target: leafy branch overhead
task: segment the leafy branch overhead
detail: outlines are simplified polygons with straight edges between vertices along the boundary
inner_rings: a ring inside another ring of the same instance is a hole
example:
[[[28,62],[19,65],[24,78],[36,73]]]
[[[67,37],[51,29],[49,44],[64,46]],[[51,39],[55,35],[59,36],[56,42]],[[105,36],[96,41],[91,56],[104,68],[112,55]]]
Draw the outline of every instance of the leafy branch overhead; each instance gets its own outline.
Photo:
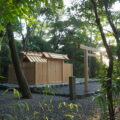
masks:
[[[37,23],[34,21],[37,16],[37,13],[40,11],[37,11],[37,8],[41,8],[42,6],[51,7],[55,12],[56,7],[62,7],[63,5],[63,1],[61,0],[57,1],[59,0],[1,0],[0,3],[0,30],[3,30],[5,25],[7,25],[9,23],[14,23],[18,20],[20,19],[24,19],[30,22],[32,22]]]

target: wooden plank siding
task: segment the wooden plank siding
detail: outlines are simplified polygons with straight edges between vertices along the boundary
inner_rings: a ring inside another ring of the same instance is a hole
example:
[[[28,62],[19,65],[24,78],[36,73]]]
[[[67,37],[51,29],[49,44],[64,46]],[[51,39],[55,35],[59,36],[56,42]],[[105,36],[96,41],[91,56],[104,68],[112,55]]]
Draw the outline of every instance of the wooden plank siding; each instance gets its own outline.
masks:
[[[63,66],[63,82],[68,82],[69,81],[69,77],[72,76],[73,76],[73,65],[72,64],[64,63]]]
[[[47,63],[35,63],[35,83],[38,84],[44,84],[48,83],[47,78]]]
[[[24,73],[27,79],[29,84],[35,84],[35,63],[30,64],[32,63],[26,63],[28,64],[24,63],[23,66]]]
[[[63,76],[62,72],[63,70],[62,69],[63,61],[59,60],[50,59],[49,61],[48,59],[48,83],[55,83],[62,82],[63,78],[63,77],[62,74]]]
[[[24,72],[25,76],[27,79],[29,84],[35,84],[35,63],[23,63],[22,66],[22,68]],[[13,65],[9,65],[9,71],[8,75],[9,73],[8,78],[8,83],[13,83],[17,84],[17,81],[15,72],[13,68]]]
[[[17,83],[16,78],[15,72],[12,65],[9,65],[8,80],[8,82],[11,83]]]
[[[46,62],[41,63],[43,62],[36,63],[38,62],[34,63],[23,63],[22,65],[24,72],[29,84],[37,84],[35,85],[43,84],[58,83],[63,82],[67,82],[69,81],[69,77],[72,76],[73,76],[73,66],[72,64],[64,63],[64,61],[58,60],[50,59],[45,63]],[[9,68],[9,78],[8,76],[9,83],[17,83],[16,76],[12,65],[10,65]]]

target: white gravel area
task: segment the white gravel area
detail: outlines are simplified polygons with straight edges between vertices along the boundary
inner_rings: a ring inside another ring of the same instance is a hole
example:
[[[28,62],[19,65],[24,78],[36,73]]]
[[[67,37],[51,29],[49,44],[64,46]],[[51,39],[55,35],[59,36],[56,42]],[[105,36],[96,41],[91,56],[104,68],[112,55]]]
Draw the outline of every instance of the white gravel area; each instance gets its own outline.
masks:
[[[98,107],[92,99],[92,97],[88,97],[83,99],[78,99],[73,101],[69,100],[69,98],[54,96],[47,95],[33,94],[32,93],[33,97],[32,99],[19,99],[14,96],[12,92],[10,92],[2,96],[0,96],[0,116],[3,116],[3,114],[10,114],[16,120],[92,120],[91,117],[93,117],[98,111]],[[25,104],[28,103],[29,107]],[[4,91],[0,91],[1,94]],[[5,119],[3,120],[7,120],[9,119]]]

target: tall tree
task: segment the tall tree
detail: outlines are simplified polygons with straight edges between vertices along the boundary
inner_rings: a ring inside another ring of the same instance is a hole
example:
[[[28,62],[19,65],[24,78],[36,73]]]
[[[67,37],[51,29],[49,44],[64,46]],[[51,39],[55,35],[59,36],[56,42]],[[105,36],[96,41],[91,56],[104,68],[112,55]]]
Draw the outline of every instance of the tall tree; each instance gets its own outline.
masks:
[[[112,2],[113,4],[116,0],[109,2],[111,1],[108,0],[104,0],[103,2],[103,6],[104,6],[107,19],[112,29],[114,37],[115,37],[117,45],[117,55],[120,62],[120,37],[119,32],[113,21],[113,17],[111,13],[110,8],[111,4],[110,3]]]
[[[30,90],[28,86],[27,81],[22,71],[21,66],[16,50],[14,42],[13,29],[14,24],[20,19],[24,19],[30,23],[35,22],[34,20],[37,14],[36,8],[39,7],[41,7],[41,5],[46,5],[44,6],[52,7],[54,11],[55,9],[55,7],[61,5],[62,5],[62,0],[57,1],[49,0],[44,1],[42,0],[39,1],[35,0],[23,0],[19,1],[15,0],[1,0],[0,3],[0,16],[1,14],[0,21],[0,31],[6,29],[8,36],[9,42],[9,46],[11,51],[11,55],[12,59],[16,74],[19,86],[21,90],[22,96],[25,98],[31,98],[32,96]]]
[[[107,80],[107,92],[108,106],[109,112],[110,120],[115,120],[114,111],[113,104],[113,100],[112,96],[113,98],[112,93],[112,81],[113,67],[113,56],[109,46],[107,42],[107,40],[104,32],[103,29],[100,18],[99,19],[98,13],[97,4],[95,0],[91,0],[91,2],[93,6],[94,11],[96,20],[96,23],[101,34],[101,35],[103,42],[104,45],[106,49],[108,55],[109,61],[109,66],[107,70],[107,78],[110,80]]]
[[[17,78],[21,93],[22,93],[22,97],[25,98],[32,98],[32,96],[29,88],[28,85],[27,81],[23,72],[22,69],[19,59],[16,49],[15,45],[14,40],[13,32],[11,26],[12,28],[11,24],[7,24],[6,29],[9,41],[9,45],[11,53],[11,55],[15,71]]]

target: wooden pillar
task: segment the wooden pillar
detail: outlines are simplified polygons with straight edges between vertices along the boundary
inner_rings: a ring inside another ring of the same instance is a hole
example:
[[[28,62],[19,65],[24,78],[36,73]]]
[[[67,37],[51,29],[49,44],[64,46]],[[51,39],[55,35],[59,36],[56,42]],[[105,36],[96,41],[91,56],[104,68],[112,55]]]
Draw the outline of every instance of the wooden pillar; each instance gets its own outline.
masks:
[[[64,75],[64,60],[62,63],[62,81],[60,82],[65,82],[65,81],[64,78],[65,80]]]
[[[84,50],[84,73],[85,77],[84,86],[84,91],[87,92],[88,92],[88,82],[89,78],[88,67],[88,50]]]
[[[76,84],[75,77],[69,77],[69,90],[70,96],[70,100],[75,100],[76,98]]]

